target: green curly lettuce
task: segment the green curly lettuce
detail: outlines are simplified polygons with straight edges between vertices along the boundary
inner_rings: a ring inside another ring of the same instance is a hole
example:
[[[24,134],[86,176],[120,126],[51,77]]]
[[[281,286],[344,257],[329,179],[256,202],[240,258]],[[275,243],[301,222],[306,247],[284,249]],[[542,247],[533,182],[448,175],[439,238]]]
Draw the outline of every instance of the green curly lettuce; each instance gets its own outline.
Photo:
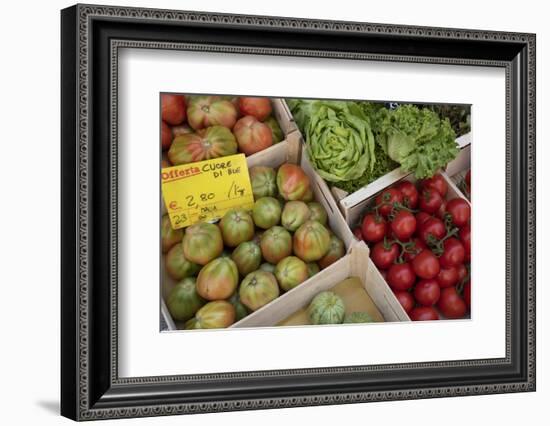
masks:
[[[315,100],[299,99],[286,99],[286,102],[299,129],[303,133],[311,115],[311,106]]]
[[[427,178],[432,176],[441,168],[457,156],[459,150],[455,140],[456,136],[448,119],[441,120],[435,111],[425,108],[421,109],[412,105],[402,105],[394,110],[379,110],[377,118],[377,141],[390,158],[400,164],[403,170],[414,173],[416,178]]]
[[[367,171],[372,171],[376,162],[375,153],[375,143],[369,120],[360,107],[355,102],[327,101],[314,101],[308,107],[310,111],[309,118],[305,125],[306,152],[311,163],[321,177],[330,182],[339,182],[357,179]]]
[[[440,118],[437,110],[406,104],[388,110],[383,104],[364,101],[326,101],[320,100],[286,99],[299,128],[305,136],[307,153],[311,163],[321,176],[335,186],[351,193],[372,182],[381,176],[401,166],[404,171],[413,172],[417,178],[431,177],[457,155],[459,151],[455,141],[456,134],[447,118]]]
[[[367,171],[361,176],[356,179],[350,180],[349,181],[335,182],[334,185],[339,188],[350,194],[360,189],[384,175],[399,167],[399,164],[394,161],[385,154],[382,148],[379,144],[375,144],[375,155],[376,161],[372,171]]]

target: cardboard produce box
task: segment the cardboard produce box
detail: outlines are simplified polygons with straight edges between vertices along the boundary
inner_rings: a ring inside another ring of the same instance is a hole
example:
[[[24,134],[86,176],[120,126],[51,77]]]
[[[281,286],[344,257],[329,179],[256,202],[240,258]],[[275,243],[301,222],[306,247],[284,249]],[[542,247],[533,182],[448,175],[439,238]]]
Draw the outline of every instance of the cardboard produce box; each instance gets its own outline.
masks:
[[[469,201],[470,197],[465,179],[467,173],[470,169],[471,159],[471,144],[462,149],[456,159],[449,163],[446,169],[446,172],[458,188],[464,194]]]
[[[295,133],[298,129],[296,124],[284,99],[280,98],[271,98],[272,110],[272,114],[278,123],[283,133],[284,138],[281,142],[274,144],[270,147],[264,150],[247,157],[247,160],[252,160],[259,161],[263,158],[269,157],[271,152],[286,151],[288,148],[288,139],[289,135]],[[167,211],[164,202],[161,202],[161,215],[167,214]],[[162,154],[162,161],[169,163],[166,150]]]
[[[375,193],[357,203],[352,207],[348,209],[345,219],[348,224],[352,229],[360,224],[360,222],[366,210],[373,202],[378,193],[390,186],[397,183],[402,180],[406,180],[414,183],[418,182],[411,173],[386,186]],[[448,191],[446,196],[446,200],[458,197],[466,199],[469,202],[468,198],[462,193],[453,180],[445,171],[441,171],[440,173],[444,178],[448,186]]]
[[[349,209],[348,216],[346,217],[346,221],[352,230],[353,229],[360,225],[363,217],[369,206],[373,204],[378,193],[375,193]],[[469,200],[461,191],[447,172],[443,171],[440,173],[448,185],[448,190],[445,198],[448,200],[459,197],[466,200],[470,204]],[[460,163],[452,164],[452,169],[455,173],[464,174],[469,168],[469,147],[467,147],[468,152],[466,157],[466,152],[461,158],[460,156],[454,160]],[[418,182],[417,181],[412,174],[410,174],[402,179],[415,183]],[[373,263],[373,266],[380,278],[389,289],[389,286]],[[464,168],[460,169],[459,164]]]
[[[399,167],[384,175],[360,189],[350,194],[338,188],[333,187],[331,191],[338,203],[346,220],[348,220],[348,216],[353,214],[352,211],[366,199],[370,199],[375,194],[397,182],[412,175],[410,172],[405,172]],[[466,151],[469,159],[469,148],[471,141],[471,134],[469,133],[455,139],[461,151],[457,157],[465,157],[462,153]],[[452,163],[457,164],[455,159],[447,165],[446,171]]]
[[[409,318],[372,262],[369,257],[369,250],[364,242],[355,242],[347,255],[298,286],[251,314],[232,326],[241,328],[250,327],[305,325],[310,324],[305,310],[313,298],[322,291],[330,290],[343,297],[346,308],[346,313],[359,312],[367,312],[375,320],[379,322],[409,321]],[[351,277],[359,278],[360,285],[344,281]]]
[[[247,158],[247,164],[249,169],[255,166],[268,166],[276,168],[285,163],[300,164],[310,179],[315,201],[319,202],[327,212],[329,228],[343,241],[348,251],[355,240],[334,199],[328,191],[327,185],[320,185],[324,183],[307,163],[303,163],[303,159],[300,132],[294,131],[286,136],[286,140],[254,155]],[[164,255],[161,255],[161,299],[160,307],[162,316],[169,329],[183,329],[183,323],[172,320],[164,302],[169,293],[176,283],[166,272],[165,267]],[[303,286],[316,279],[316,275],[299,286]],[[232,326],[238,327],[247,317]],[[278,299],[265,306],[269,306]]]

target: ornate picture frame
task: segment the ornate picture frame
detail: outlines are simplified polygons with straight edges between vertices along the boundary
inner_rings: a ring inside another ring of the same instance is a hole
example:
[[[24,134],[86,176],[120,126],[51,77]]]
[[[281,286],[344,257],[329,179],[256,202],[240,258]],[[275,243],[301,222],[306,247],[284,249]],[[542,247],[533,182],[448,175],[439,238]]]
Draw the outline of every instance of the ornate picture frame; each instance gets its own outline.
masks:
[[[76,5],[61,12],[62,84],[62,236],[61,328],[62,336],[61,414],[75,420],[84,420],[259,409],[529,391],[535,391],[535,34],[300,19],[87,5]],[[497,67],[506,70],[506,354],[505,358],[377,365],[174,376],[120,378],[118,374],[117,215],[118,191],[117,158],[117,127],[118,49],[125,47],[149,49],[185,50],[379,61]]]

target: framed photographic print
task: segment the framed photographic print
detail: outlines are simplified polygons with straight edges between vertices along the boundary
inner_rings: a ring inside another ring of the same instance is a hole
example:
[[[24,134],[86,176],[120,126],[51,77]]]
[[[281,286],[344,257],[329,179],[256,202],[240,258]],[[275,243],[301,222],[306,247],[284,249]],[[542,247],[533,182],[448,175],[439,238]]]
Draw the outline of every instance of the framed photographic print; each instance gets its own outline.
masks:
[[[85,5],[62,10],[62,395],[61,414],[76,420],[148,416],[527,391],[535,391],[535,35],[528,34]]]

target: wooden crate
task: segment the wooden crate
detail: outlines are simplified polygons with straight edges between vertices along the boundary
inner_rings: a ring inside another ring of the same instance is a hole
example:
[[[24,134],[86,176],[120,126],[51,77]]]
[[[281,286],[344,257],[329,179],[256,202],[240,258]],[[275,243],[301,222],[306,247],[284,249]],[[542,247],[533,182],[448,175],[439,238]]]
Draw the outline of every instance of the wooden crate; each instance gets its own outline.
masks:
[[[465,188],[465,182],[464,180],[467,172],[470,168],[471,162],[471,145],[464,148],[456,159],[447,166],[446,172],[450,177],[455,185],[461,190],[466,197],[470,200],[470,194],[467,194],[467,188]]]
[[[284,146],[288,145],[288,137],[298,130],[298,129],[288,107],[284,99],[280,98],[271,98],[273,115],[277,121],[284,135],[284,140],[264,150],[247,157],[247,160],[253,160],[257,162],[261,161],[269,156],[271,152],[276,152],[280,150],[284,150],[287,148],[281,148],[281,145]]]
[[[384,322],[401,321],[409,321],[409,318],[369,258],[369,250],[364,242],[355,242],[347,255],[305,282],[282,295],[269,304],[252,313],[231,327],[236,328],[242,328],[276,326],[286,319],[295,312],[307,306],[316,295],[323,291],[331,289],[340,282],[351,277],[359,278],[365,291],[364,302],[359,304],[360,308],[369,313],[373,318],[378,319],[382,318]]]
[[[351,230],[360,225],[362,218],[369,206],[373,204],[378,193],[376,193],[350,209],[346,220]],[[457,197],[465,199],[470,204],[469,200],[457,186],[451,177],[447,172],[441,172],[441,174],[445,180],[448,186],[448,190],[446,196],[446,201]],[[416,183],[417,181],[412,174],[402,178],[405,180]],[[373,266],[380,278],[389,289],[389,286],[384,279],[374,264]],[[461,159],[463,166],[469,168],[469,159],[466,163],[465,156]],[[463,172],[462,170],[457,171],[453,169],[456,173]]]
[[[260,164],[268,158],[273,157],[277,158],[280,154],[285,152],[289,149],[294,149],[295,144],[289,144],[288,139],[293,134],[295,135],[298,130],[297,126],[284,99],[280,98],[272,98],[272,114],[277,121],[284,135],[284,139],[280,142],[262,151],[247,157],[247,161],[252,161],[253,164]],[[163,201],[161,199],[161,216],[167,213],[166,207]],[[167,152],[162,152],[162,160],[168,161]],[[299,152],[296,158],[299,162]]]
[[[360,225],[363,216],[368,207],[372,205],[376,197],[385,187],[352,207],[348,211],[347,217],[345,219],[348,226],[352,229]],[[466,196],[462,193],[453,180],[447,173],[442,171],[441,174],[444,178],[448,186],[448,191],[446,196],[446,200],[459,197],[469,201]],[[401,180],[405,180],[416,183],[417,181],[412,174],[410,174],[391,184],[396,184]]]
[[[345,221],[334,199],[331,195],[323,181],[319,181],[319,177],[308,165],[302,162],[304,157],[302,154],[301,137],[299,131],[295,131],[286,136],[285,144],[282,142],[268,149],[247,158],[247,164],[249,168],[261,165],[277,168],[284,163],[300,164],[310,179],[315,200],[321,204],[327,212],[329,225],[330,229],[342,240],[348,250],[355,241],[352,233]],[[165,299],[168,295],[170,291],[176,283],[168,275],[165,270],[164,263],[164,254],[161,257],[161,296]],[[177,328],[181,328],[183,324],[173,321],[165,321],[171,330],[171,323]],[[170,315],[165,306],[161,302],[161,314],[165,317]]]
[[[338,188],[332,188],[332,193],[338,202],[344,216],[349,223],[348,217],[352,212],[355,207],[387,187],[413,174],[409,172],[405,172],[400,168],[398,168],[384,175],[362,188],[351,194],[345,192]],[[461,154],[467,150],[469,159],[469,147],[471,143],[471,132],[456,139],[456,141],[461,151],[455,160],[447,164],[446,171],[452,164],[457,165],[457,159],[465,156],[467,154]]]
[[[296,124],[288,106],[283,98],[273,98],[272,103],[273,115],[278,122],[285,136],[293,132],[299,130]]]

